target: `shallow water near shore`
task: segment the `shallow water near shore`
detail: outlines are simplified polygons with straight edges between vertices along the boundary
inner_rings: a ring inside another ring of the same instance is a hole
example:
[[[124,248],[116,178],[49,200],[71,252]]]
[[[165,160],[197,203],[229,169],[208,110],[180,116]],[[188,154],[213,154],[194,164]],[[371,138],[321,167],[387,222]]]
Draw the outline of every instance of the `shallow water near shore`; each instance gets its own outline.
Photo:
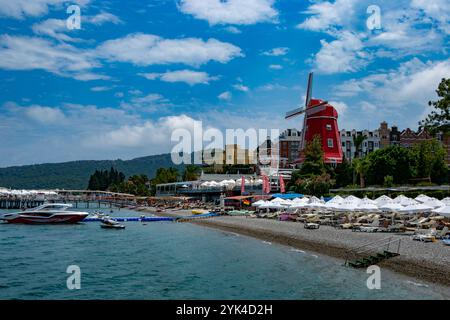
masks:
[[[92,222],[75,225],[18,225],[0,224],[0,299],[448,299],[450,294],[448,290],[382,270],[380,290],[369,290],[365,284],[370,275],[363,271],[343,267],[341,261],[248,237],[185,223],[151,222],[146,225],[136,222],[125,222],[126,230],[102,230],[97,223]],[[67,290],[66,281],[69,276],[66,272],[68,265],[78,265],[81,270],[81,290]],[[135,212],[123,210],[114,212],[113,216],[140,216]]]

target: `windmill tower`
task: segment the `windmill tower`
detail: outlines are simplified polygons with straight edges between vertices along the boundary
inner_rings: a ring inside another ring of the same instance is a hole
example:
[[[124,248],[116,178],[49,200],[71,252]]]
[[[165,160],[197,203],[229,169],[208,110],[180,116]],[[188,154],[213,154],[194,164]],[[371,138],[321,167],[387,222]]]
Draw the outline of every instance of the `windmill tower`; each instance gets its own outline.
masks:
[[[321,136],[322,148],[324,152],[324,159],[325,163],[336,164],[342,162],[343,155],[341,141],[337,122],[338,114],[335,108],[326,101],[312,98],[313,73],[310,73],[309,76],[305,106],[294,110],[287,113],[285,119],[289,119],[298,115],[305,114],[300,147],[300,163],[304,162],[304,156],[303,151],[307,143],[311,142],[316,135]]]

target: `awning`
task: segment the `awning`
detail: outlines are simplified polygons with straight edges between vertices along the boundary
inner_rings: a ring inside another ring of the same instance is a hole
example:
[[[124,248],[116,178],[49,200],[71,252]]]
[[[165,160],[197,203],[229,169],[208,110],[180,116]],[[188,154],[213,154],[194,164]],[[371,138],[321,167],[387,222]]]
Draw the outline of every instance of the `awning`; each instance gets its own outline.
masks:
[[[295,193],[291,193],[283,194],[280,193],[276,194],[272,194],[273,199],[274,198],[288,199],[301,198],[305,196],[302,194]]]

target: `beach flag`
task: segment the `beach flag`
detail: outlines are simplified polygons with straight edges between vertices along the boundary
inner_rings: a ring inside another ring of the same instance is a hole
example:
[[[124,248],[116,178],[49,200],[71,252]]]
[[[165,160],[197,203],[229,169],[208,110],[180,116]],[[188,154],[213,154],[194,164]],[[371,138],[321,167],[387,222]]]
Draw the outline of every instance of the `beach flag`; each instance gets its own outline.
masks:
[[[283,193],[285,193],[285,185],[283,177],[280,174],[279,176],[280,192]]]
[[[242,176],[241,181],[241,195],[243,195],[245,191],[245,180],[244,176]]]
[[[265,174],[263,177],[263,193],[270,193],[270,186],[268,177]]]

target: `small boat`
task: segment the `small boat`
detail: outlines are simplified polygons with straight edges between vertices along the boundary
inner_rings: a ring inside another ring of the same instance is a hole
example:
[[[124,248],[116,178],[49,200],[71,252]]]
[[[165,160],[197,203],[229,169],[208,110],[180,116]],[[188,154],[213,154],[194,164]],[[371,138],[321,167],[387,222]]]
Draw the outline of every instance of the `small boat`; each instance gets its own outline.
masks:
[[[73,206],[71,204],[47,203],[32,209],[25,210],[20,212],[4,214],[0,219],[10,223],[35,224],[72,224],[80,222],[88,216],[88,212],[83,212],[67,211]]]
[[[195,209],[190,212],[193,212],[191,213],[195,215],[209,213],[209,211],[207,210],[199,209]]]
[[[101,228],[108,229],[125,229],[125,226],[121,224],[120,225],[117,221],[110,219],[103,219],[102,221]]]

